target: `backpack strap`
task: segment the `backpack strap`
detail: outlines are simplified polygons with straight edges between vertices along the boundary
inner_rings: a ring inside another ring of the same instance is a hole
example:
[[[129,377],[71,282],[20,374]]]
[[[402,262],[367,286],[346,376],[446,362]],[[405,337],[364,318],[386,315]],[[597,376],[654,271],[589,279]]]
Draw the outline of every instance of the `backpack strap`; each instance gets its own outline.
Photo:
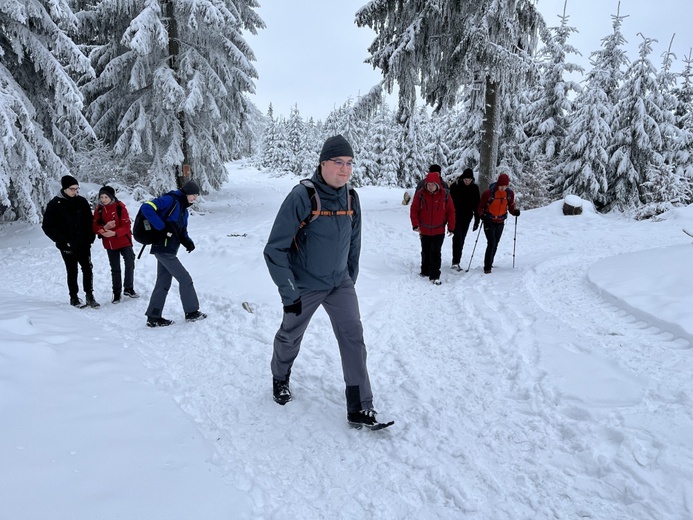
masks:
[[[301,222],[299,229],[301,229],[320,216],[353,216],[354,212],[352,208],[352,201],[355,195],[355,192],[353,188],[348,188],[347,210],[339,210],[335,211],[327,210],[322,210],[320,199],[313,182],[308,179],[304,179],[299,182],[306,188],[310,200],[312,209],[310,214]]]
[[[99,217],[97,223],[102,226],[106,224],[105,223],[103,219],[103,206],[104,205],[100,204],[97,206]],[[116,201],[116,213],[119,220],[122,219],[122,207]]]

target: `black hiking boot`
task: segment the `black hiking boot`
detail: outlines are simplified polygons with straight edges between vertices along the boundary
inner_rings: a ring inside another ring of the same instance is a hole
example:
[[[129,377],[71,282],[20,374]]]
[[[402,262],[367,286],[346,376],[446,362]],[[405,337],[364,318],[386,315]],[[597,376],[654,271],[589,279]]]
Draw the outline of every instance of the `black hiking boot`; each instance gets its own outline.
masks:
[[[125,288],[123,292],[123,294],[131,298],[139,298],[139,294],[135,292],[136,291],[132,288]]]
[[[121,302],[121,293],[119,292],[114,292],[113,295],[112,302],[113,304],[117,304]]]
[[[148,317],[147,322],[147,327],[163,327],[168,326],[173,324],[173,321],[166,319],[162,317]]]
[[[386,428],[394,424],[394,421],[390,421],[386,423],[379,422],[376,418],[377,412],[374,410],[371,409],[367,410],[363,410],[356,412],[347,412],[347,419],[349,424],[352,428],[359,429],[365,427],[370,430],[378,430]]]
[[[279,380],[273,377],[273,397],[276,402],[281,405],[284,405],[290,401],[291,401],[292,397],[289,385],[289,377],[287,376],[285,380]]]
[[[205,319],[207,316],[206,314],[201,312],[199,310],[191,312],[185,314],[185,320],[191,322]]]
[[[92,293],[88,293],[87,295],[86,293],[86,305],[92,308],[99,308],[100,304],[96,301]]]
[[[71,298],[70,296],[70,305],[77,307],[79,307],[83,306],[83,302],[80,298],[76,296],[72,296]]]

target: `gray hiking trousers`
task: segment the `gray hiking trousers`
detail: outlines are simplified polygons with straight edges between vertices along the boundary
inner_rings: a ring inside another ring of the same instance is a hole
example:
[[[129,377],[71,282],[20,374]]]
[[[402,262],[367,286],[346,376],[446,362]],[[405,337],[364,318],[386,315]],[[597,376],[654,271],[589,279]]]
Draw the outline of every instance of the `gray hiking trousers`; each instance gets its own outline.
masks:
[[[330,319],[339,347],[346,390],[347,412],[354,412],[373,408],[373,397],[367,367],[367,353],[364,341],[357,296],[352,279],[348,279],[339,286],[329,291],[309,291],[301,294],[302,310],[300,316],[284,313],[281,325],[275,336],[273,356],[271,362],[271,370],[274,378],[283,380],[290,374],[292,365],[298,355],[305,330],[318,307],[322,305]]]
[[[163,309],[173,278],[177,280],[179,287],[179,291],[183,309],[186,314],[192,312],[199,310],[199,303],[198,299],[191,276],[178,259],[176,255],[169,253],[153,253],[157,260],[157,277],[147,310],[145,314],[149,317],[161,318]]]

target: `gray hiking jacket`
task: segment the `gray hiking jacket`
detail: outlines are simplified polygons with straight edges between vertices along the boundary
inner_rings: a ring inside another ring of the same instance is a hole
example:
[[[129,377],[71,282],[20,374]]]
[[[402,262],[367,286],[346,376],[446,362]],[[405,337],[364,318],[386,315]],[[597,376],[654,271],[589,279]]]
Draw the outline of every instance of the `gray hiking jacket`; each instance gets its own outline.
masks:
[[[361,213],[358,197],[354,196],[352,202],[353,216],[320,216],[299,230],[301,222],[311,214],[312,207],[306,187],[299,184],[290,192],[279,209],[264,251],[264,257],[270,274],[279,291],[283,305],[291,305],[306,291],[317,291],[330,290],[340,285],[349,276],[355,284],[358,275],[361,240]],[[326,184],[317,170],[311,179],[319,196],[322,210],[338,211],[348,209],[349,185],[335,189]]]

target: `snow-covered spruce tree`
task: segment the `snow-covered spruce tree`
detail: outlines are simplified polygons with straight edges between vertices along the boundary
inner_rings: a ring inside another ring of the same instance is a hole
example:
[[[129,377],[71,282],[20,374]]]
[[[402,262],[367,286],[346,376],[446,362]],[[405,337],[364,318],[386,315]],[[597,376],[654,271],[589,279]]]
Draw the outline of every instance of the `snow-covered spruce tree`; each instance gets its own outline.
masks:
[[[305,132],[304,137],[304,149],[301,155],[301,175],[305,177],[311,177],[315,171],[321,148],[324,141],[322,137],[321,122],[316,123],[311,116],[304,128]]]
[[[675,172],[693,184],[693,51],[689,51],[688,55],[684,58],[684,68],[680,75],[679,85],[672,90],[676,100],[676,107],[674,113],[676,120],[676,124],[679,129],[679,139],[675,146],[673,162],[675,166]],[[693,202],[689,197],[688,203]]]
[[[181,165],[189,163],[194,177],[205,191],[218,188],[225,177],[224,162],[237,155],[243,118],[251,116],[246,93],[254,92],[253,78],[258,77],[251,63],[255,57],[242,35],[243,30],[254,33],[265,25],[254,10],[258,5],[254,0],[103,0],[81,13],[80,42],[92,46],[90,58],[97,75],[96,79],[84,83],[82,90],[88,101],[87,114],[97,134],[121,156],[147,164],[147,169],[138,172],[141,184],[154,191],[163,191],[175,186]]]
[[[572,110],[572,98],[581,92],[581,86],[576,82],[565,78],[566,74],[582,73],[584,68],[567,60],[567,54],[580,54],[573,46],[567,43],[569,36],[578,30],[568,24],[569,17],[565,14],[565,3],[563,15],[559,16],[561,23],[559,27],[552,27],[541,33],[546,45],[538,54],[540,74],[539,84],[532,91],[530,104],[525,108],[525,132],[527,136],[524,146],[527,156],[538,162],[543,163],[545,169],[555,175],[554,168],[563,149],[569,120]],[[527,170],[524,177],[531,175],[533,170]],[[552,184],[552,180],[549,176],[549,183]]]
[[[431,162],[423,153],[425,143],[423,130],[426,123],[427,115],[424,108],[420,106],[403,126],[398,145],[400,152],[398,179],[398,185],[404,187],[414,187],[425,175]]]
[[[611,141],[612,135],[610,123],[612,115],[612,107],[606,93],[602,87],[602,69],[593,68],[588,74],[587,83],[582,92],[576,99],[574,104],[575,108],[565,139],[566,144],[562,151],[555,181],[556,193],[563,195],[574,194],[586,200],[591,200],[597,209],[603,208],[607,203],[607,176],[608,156],[607,149]]]
[[[636,218],[641,219],[651,218],[679,206],[686,205],[691,198],[691,184],[689,180],[676,173],[671,164],[662,163],[649,168],[646,174],[647,179],[642,186],[645,203],[635,211]]]
[[[398,143],[398,132],[400,128],[395,122],[392,111],[386,102],[382,102],[370,121],[368,139],[364,142],[363,151],[363,157],[359,156],[358,161],[364,171],[364,184],[383,186],[396,186],[399,162]]]
[[[390,93],[397,83],[399,96],[398,121],[404,124],[415,114],[416,86],[427,104],[440,108],[454,106],[461,87],[472,82],[475,74],[484,78],[486,94],[497,92],[501,87],[508,90],[518,89],[533,68],[530,55],[536,47],[537,32],[544,23],[532,0],[480,0],[475,2],[414,0],[406,2],[371,0],[356,13],[357,26],[368,26],[375,31],[376,37],[369,48],[371,56],[367,61],[382,71],[384,88]],[[497,153],[497,118],[487,117],[483,129],[485,138],[482,142],[481,164],[482,177],[491,175],[495,165],[494,158]],[[490,110],[496,107],[492,97],[486,100]],[[409,127],[405,133],[412,133]]]
[[[471,88],[464,88],[463,101],[452,113],[455,122],[448,127],[446,139],[450,149],[450,158],[451,170],[457,174],[462,172],[466,167],[478,171],[481,131],[484,115],[483,107],[479,93]]]
[[[626,211],[636,209],[646,201],[643,186],[649,171],[663,171],[662,167],[665,162],[664,151],[674,125],[673,115],[667,108],[660,91],[656,71],[649,57],[653,40],[642,36],[643,40],[639,46],[639,57],[627,70],[622,84],[617,93],[618,101],[614,107],[614,115],[612,126],[614,133],[612,142],[609,148],[609,162],[608,177],[610,204]]]
[[[624,49],[624,44],[627,43],[621,31],[621,27],[626,16],[620,15],[620,2],[619,2],[616,16],[612,14],[612,33],[601,40],[601,49],[592,53],[590,59],[593,69],[598,69],[600,72],[599,77],[600,87],[606,94],[611,105],[615,105],[618,100],[618,92],[623,80],[625,71],[624,69],[628,67],[630,62]]]
[[[305,146],[306,134],[303,120],[300,115],[297,104],[291,108],[286,128],[287,153],[284,159],[285,163],[285,169],[297,174],[301,174],[304,162],[302,156],[306,150]]]
[[[424,142],[423,153],[430,163],[439,164],[442,168],[444,178],[453,173],[450,167],[452,153],[448,145],[446,137],[449,133],[449,127],[453,125],[454,110],[446,109],[433,113],[430,118],[427,118],[424,130]]]
[[[74,143],[85,136],[94,137],[90,127],[82,113],[82,96],[70,75],[92,74],[88,60],[82,55],[67,33],[76,27],[74,15],[66,0],[3,0],[0,10],[0,136],[0,220],[22,219],[34,223],[39,222],[43,207],[52,195],[48,182],[68,173],[67,164],[74,155]]]
[[[618,13],[612,16],[612,33],[601,40],[601,49],[590,54],[591,68],[587,76],[587,82],[582,94],[576,97],[574,110],[566,139],[567,145],[560,157],[559,172],[555,180],[555,192],[565,194],[575,194],[592,201],[598,209],[604,209],[610,201],[608,178],[608,148],[611,144],[613,133],[611,126],[618,89],[624,77],[623,68],[629,65],[629,61],[623,48],[625,41],[621,32],[624,17]]]

